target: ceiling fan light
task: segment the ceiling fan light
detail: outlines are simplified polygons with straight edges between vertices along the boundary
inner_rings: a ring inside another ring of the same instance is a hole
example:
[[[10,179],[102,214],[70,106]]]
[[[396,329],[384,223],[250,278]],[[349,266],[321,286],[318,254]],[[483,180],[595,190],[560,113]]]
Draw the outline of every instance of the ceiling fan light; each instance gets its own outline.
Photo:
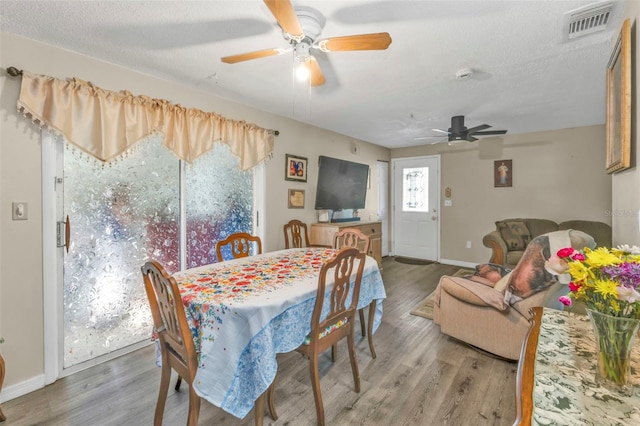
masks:
[[[295,71],[296,77],[299,81],[307,81],[309,77],[309,70],[305,64],[303,63],[299,63],[301,64],[298,64]]]

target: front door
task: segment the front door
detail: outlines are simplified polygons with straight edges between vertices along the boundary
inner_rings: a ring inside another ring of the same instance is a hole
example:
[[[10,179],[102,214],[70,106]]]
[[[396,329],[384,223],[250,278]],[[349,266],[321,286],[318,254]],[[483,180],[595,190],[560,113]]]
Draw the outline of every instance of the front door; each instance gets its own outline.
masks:
[[[393,255],[398,256],[437,261],[439,257],[439,168],[440,156],[427,156],[397,159],[392,160],[393,176]]]

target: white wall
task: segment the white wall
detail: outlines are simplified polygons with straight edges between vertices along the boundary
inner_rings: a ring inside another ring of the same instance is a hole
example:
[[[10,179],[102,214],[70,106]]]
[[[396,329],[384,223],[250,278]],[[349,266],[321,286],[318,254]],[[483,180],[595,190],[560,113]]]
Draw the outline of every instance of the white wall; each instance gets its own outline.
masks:
[[[144,75],[110,64],[38,43],[11,34],[0,32],[0,65],[3,69],[12,66],[34,73],[60,78],[79,77],[107,90],[128,90],[135,94],[170,100],[181,105],[218,113],[229,118],[251,122],[263,127],[280,130],[280,135],[276,138],[273,158],[265,164],[267,177],[264,251],[270,251],[284,247],[283,224],[293,217],[309,222],[316,221],[314,202],[318,155],[322,154],[370,164],[375,180],[376,160],[389,160],[389,150],[235,103],[175,84]],[[2,398],[20,385],[42,381],[44,357],[43,350],[43,310],[41,146],[39,129],[17,112],[16,103],[19,93],[20,80],[9,77],[4,71],[0,77],[0,175],[2,179],[0,189],[0,334],[7,341],[0,346],[7,368]],[[309,162],[308,179],[306,183],[284,181],[284,162],[286,153],[307,157]],[[305,209],[288,210],[287,205],[287,188],[306,189]],[[24,201],[29,203],[29,221],[11,221],[11,201]],[[377,211],[377,186],[373,185],[367,196],[367,206],[361,213],[364,218]],[[350,145],[355,142],[360,148],[360,155],[350,155]]]

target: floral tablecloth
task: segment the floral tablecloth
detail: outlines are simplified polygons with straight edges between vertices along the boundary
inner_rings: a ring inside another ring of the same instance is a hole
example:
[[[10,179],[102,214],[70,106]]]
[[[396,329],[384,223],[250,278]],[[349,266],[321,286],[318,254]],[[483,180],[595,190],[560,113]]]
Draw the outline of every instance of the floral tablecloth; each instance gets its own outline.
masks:
[[[197,394],[237,417],[244,418],[252,409],[255,401],[271,384],[277,371],[276,354],[292,351],[300,345],[310,331],[310,320],[315,301],[319,272],[323,262],[334,254],[336,250],[325,248],[283,250],[196,268],[173,274],[178,284],[199,355],[199,366],[194,385]],[[373,331],[379,326],[382,315],[382,300],[387,296],[376,260],[367,256],[358,304],[358,308],[364,308],[377,299]]]
[[[534,383],[532,425],[591,425],[595,426],[616,425],[640,425],[640,349],[638,339],[632,353],[631,368],[632,374],[630,391],[622,393],[600,386],[596,381],[597,362],[594,335],[588,317],[581,315],[545,308],[543,312],[536,355]]]

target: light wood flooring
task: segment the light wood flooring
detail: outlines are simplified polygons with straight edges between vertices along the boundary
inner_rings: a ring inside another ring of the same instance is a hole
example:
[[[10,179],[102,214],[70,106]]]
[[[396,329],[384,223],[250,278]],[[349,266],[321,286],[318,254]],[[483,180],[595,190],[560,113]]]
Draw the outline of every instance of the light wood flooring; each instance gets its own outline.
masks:
[[[386,257],[383,261],[383,276],[387,293],[382,324],[374,336],[377,358],[372,360],[366,340],[358,336],[358,359],[361,377],[361,393],[355,393],[345,343],[340,343],[337,363],[331,363],[329,350],[322,359],[321,383],[325,407],[325,417],[328,425],[461,425],[511,425],[516,417],[515,394],[517,365],[480,352],[443,334],[432,321],[409,313],[420,301],[434,289],[441,274],[452,274],[458,270],[456,266],[433,264],[424,266],[403,264]],[[61,379],[45,388],[2,404],[7,420],[2,426],[33,425],[152,425],[161,370],[155,366],[154,348],[150,346],[111,361]],[[297,353],[279,354],[276,398],[278,421],[273,421],[265,411],[264,425],[293,426],[315,425],[316,418],[307,360]],[[185,425],[188,405],[187,385],[183,383],[182,391],[176,392],[170,387],[164,418],[164,425]],[[254,412],[249,413],[244,419],[238,419],[203,400],[198,425],[254,425]]]

